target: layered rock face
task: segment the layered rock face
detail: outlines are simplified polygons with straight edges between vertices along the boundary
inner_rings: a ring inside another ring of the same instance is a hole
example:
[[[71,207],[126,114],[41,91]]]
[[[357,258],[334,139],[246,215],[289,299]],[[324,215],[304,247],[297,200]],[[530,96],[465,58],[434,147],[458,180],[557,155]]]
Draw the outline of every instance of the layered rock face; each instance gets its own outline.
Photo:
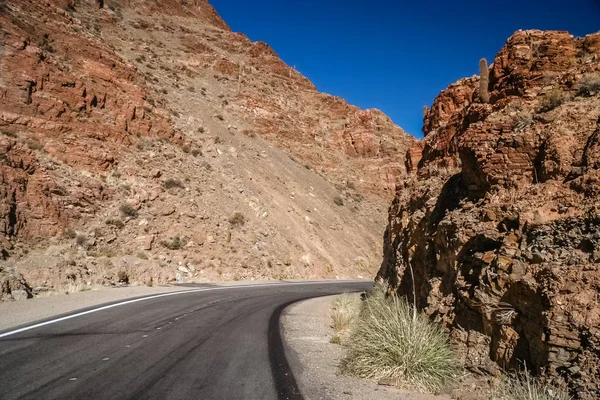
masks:
[[[384,243],[384,259],[378,276],[412,301],[414,295],[417,307],[450,329],[453,341],[468,367],[476,371],[495,373],[499,367],[509,369],[526,366],[545,378],[567,387],[577,399],[594,399],[600,395],[600,281],[600,173],[598,159],[600,128],[600,33],[577,39],[565,32],[519,31],[514,34],[496,57],[489,73],[489,104],[480,101],[479,77],[463,79],[441,93],[425,117],[423,142],[411,149],[407,158],[419,168],[397,190],[391,208]]]
[[[386,197],[404,172],[403,154],[415,141],[378,110],[361,110],[336,97],[320,93],[306,78],[283,62],[268,45],[232,31],[206,0],[58,0],[44,1],[12,0],[0,3],[0,281],[4,297],[73,285],[182,282],[216,280],[369,276],[375,272],[380,248],[380,228],[385,222]]]

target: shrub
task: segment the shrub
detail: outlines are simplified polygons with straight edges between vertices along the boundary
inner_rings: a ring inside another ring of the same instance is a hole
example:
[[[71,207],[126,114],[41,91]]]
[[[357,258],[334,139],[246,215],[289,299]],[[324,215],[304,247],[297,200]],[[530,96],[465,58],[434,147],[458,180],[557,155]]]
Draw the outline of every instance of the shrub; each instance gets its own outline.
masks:
[[[357,317],[359,308],[357,302],[357,298],[350,294],[345,293],[335,298],[333,303],[331,316],[332,320],[332,327],[336,333],[347,331]]]
[[[196,148],[191,151],[192,155],[195,157],[203,155],[202,152],[202,150]]]
[[[435,325],[422,314],[417,314],[415,309],[405,300],[394,295],[386,296],[386,287],[378,285],[367,297],[363,303],[355,325],[346,345],[347,353],[342,363],[343,372],[363,378],[373,379],[379,382],[392,382],[401,387],[407,387],[436,392],[447,389],[458,381],[461,369],[449,344],[448,338],[441,328]]]
[[[148,260],[148,256],[143,252],[139,251],[141,252],[137,252],[136,257],[140,259],[147,260]]]
[[[526,129],[533,124],[533,116],[528,112],[524,111],[516,114],[512,121],[512,131],[516,133],[522,132]]]
[[[548,92],[541,98],[539,107],[538,112],[546,112],[554,109],[564,103],[565,99],[563,92],[560,89],[556,88]]]
[[[121,205],[119,209],[121,213],[125,216],[133,218],[135,218],[139,215],[136,209],[130,205],[125,203]]]
[[[2,130],[1,133],[6,136],[13,138],[17,138],[17,134],[15,132]]]
[[[106,225],[111,225],[121,229],[123,228],[125,224],[119,219],[108,219],[104,221]]]
[[[530,376],[529,372],[525,371],[520,373],[509,376],[504,376],[499,386],[492,392],[492,400],[570,400],[571,398],[568,394],[558,388],[543,384],[538,380]]]
[[[170,250],[178,250],[180,249],[187,244],[187,240],[184,238],[179,237],[181,236],[176,236],[172,238],[171,237],[171,241],[161,241],[162,245]]]
[[[86,244],[87,240],[86,236],[81,234],[77,234],[75,239],[77,244],[80,246],[84,246]]]
[[[179,180],[173,179],[167,179],[164,183],[165,188],[168,189],[179,188],[183,188],[185,187],[183,183]]]
[[[245,217],[242,213],[238,212],[236,212],[228,219],[229,223],[233,226],[239,226],[244,225],[246,221]]]
[[[117,273],[118,282],[128,284],[129,282],[129,277],[127,273],[125,271],[121,270]]]
[[[585,74],[580,81],[578,88],[578,95],[587,97],[592,96],[600,92],[600,73],[591,73],[589,74]]]
[[[344,202],[341,196],[335,196],[333,200],[335,204],[339,206],[343,206],[344,204]]]
[[[30,150],[41,150],[43,149],[43,145],[38,141],[34,139],[28,139],[26,142],[27,145]]]
[[[76,238],[77,234],[73,229],[67,228],[64,232],[64,233],[67,238],[74,239]]]

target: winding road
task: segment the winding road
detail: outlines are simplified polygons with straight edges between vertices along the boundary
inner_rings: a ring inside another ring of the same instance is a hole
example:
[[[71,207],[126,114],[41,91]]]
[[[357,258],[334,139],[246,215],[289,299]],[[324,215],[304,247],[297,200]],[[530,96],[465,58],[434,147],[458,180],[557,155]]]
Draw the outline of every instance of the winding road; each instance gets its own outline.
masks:
[[[298,300],[350,291],[367,290],[372,283],[363,281],[334,281],[230,286],[199,287],[186,291],[145,297],[88,309],[10,331],[0,332],[0,399],[78,399],[302,399],[291,370],[296,369],[292,357],[286,357],[286,346],[282,340],[279,318],[284,308]]]

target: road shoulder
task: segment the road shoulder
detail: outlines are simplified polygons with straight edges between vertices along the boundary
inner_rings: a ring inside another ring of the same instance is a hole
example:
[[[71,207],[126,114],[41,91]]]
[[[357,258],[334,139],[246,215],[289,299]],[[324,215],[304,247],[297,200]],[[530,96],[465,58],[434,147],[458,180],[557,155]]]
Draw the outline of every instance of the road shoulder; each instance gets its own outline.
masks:
[[[375,382],[364,380],[343,375],[339,371],[339,364],[343,355],[343,349],[340,345],[329,343],[334,331],[330,326],[330,318],[331,304],[335,296],[329,296],[304,301],[291,305],[284,313],[281,320],[283,327],[285,340],[291,352],[292,368],[300,389],[306,400],[334,399],[355,400],[367,399],[374,400],[446,400],[450,397],[409,393],[392,387],[379,385]]]

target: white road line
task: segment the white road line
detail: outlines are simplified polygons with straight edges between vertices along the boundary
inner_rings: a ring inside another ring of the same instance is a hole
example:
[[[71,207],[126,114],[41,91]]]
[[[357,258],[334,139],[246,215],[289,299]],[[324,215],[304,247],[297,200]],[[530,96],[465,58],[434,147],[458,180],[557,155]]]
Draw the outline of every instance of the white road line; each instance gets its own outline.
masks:
[[[135,299],[108,305],[78,313],[55,319],[35,324],[0,334],[0,338],[6,337],[30,330],[86,315],[101,311],[118,307],[125,305],[158,298],[206,291],[225,290],[243,288],[266,287],[288,286],[318,284],[330,284],[353,283],[366,282],[364,281],[352,281],[313,281],[305,282],[257,284],[229,286],[195,289],[184,291],[173,292]]]

